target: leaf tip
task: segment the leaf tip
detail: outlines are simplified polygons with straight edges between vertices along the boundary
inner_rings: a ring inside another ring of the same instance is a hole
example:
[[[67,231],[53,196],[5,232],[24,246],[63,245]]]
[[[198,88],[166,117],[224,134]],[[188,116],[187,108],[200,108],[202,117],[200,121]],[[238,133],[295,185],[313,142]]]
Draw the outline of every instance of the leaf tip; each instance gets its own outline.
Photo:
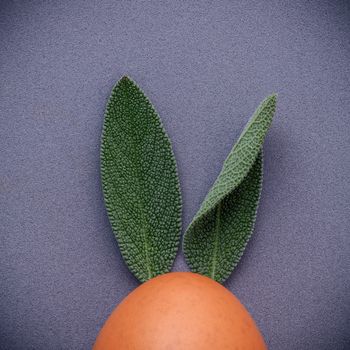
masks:
[[[119,80],[122,81],[130,81],[131,80],[129,76],[127,75],[126,75],[122,76],[123,77]]]
[[[267,97],[267,101],[268,100],[276,102],[277,100],[278,95],[277,93],[273,93],[271,94]]]
[[[277,93],[273,93],[265,98],[261,104],[260,103],[259,109],[266,109],[264,108],[271,109],[272,111],[272,113],[274,113],[276,108],[277,102]]]
[[[277,103],[277,99],[278,95],[277,93],[273,93],[266,99],[270,100],[273,104],[276,104]]]
[[[118,81],[117,85],[124,85],[122,84],[131,85],[129,84],[133,85],[137,85],[135,83],[130,76],[126,75],[125,75]]]

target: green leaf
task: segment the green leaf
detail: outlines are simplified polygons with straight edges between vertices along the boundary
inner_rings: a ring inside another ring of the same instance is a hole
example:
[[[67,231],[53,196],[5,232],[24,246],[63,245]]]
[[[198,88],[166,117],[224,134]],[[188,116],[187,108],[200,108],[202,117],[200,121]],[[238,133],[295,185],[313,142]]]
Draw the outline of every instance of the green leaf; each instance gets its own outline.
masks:
[[[186,260],[192,271],[205,275],[219,282],[223,283],[231,273],[238,262],[252,233],[255,221],[257,208],[261,193],[263,167],[262,160],[262,145],[266,134],[271,124],[276,106],[276,95],[271,95],[262,102],[247,125],[225,161],[219,175],[187,230],[184,237],[184,252]]]
[[[110,222],[120,248],[123,257],[129,268],[139,280],[143,282],[157,275],[168,272],[171,268],[177,252],[181,228],[181,197],[175,159],[169,139],[153,106],[137,85],[127,77],[123,77],[113,89],[106,109],[102,136],[101,155],[101,169],[103,193]]]

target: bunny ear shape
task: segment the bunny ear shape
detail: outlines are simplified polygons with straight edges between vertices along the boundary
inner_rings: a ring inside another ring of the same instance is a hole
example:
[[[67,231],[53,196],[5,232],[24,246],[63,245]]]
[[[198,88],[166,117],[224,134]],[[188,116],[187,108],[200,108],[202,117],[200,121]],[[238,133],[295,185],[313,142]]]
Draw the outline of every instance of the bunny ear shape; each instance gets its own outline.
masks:
[[[123,77],[113,89],[106,109],[102,135],[101,154],[101,173],[104,198],[110,222],[124,259],[129,268],[138,279],[143,282],[157,275],[168,272],[171,268],[177,252],[181,229],[181,197],[176,164],[170,141],[153,106],[137,85],[129,77]]]
[[[186,260],[192,271],[205,275],[221,283],[225,281],[231,273],[238,262],[252,233],[256,215],[262,184],[263,165],[262,160],[262,144],[272,121],[276,106],[276,95],[271,95],[262,102],[247,125],[225,161],[219,175],[187,230],[184,237],[184,253]]]

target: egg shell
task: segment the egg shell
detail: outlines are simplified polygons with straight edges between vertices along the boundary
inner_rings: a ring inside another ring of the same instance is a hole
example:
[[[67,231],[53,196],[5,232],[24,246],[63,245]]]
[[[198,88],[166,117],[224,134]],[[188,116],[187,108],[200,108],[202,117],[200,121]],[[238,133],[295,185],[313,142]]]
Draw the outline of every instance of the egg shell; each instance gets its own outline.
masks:
[[[101,330],[92,350],[211,350],[215,349],[246,350],[260,350],[267,349],[263,338],[250,314],[234,295],[222,285],[207,277],[189,272],[173,272],[156,277],[142,284],[127,296],[112,313]]]

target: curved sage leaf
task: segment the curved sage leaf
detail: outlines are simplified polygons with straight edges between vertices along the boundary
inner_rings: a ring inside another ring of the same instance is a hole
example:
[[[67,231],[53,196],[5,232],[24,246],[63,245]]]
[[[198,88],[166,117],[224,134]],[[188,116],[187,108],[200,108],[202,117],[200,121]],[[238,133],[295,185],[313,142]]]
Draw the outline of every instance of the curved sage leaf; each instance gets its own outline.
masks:
[[[113,89],[106,110],[103,128],[101,150],[101,170],[103,193],[110,222],[120,248],[123,257],[129,268],[139,280],[143,282],[155,276],[169,271],[175,258],[179,241],[181,226],[181,199],[176,164],[169,139],[153,106],[137,85],[129,77],[123,77]]]
[[[186,260],[192,271],[205,275],[221,283],[225,281],[237,264],[252,233],[255,221],[257,208],[260,196],[262,181],[262,145],[266,134],[271,124],[276,106],[276,95],[271,95],[262,102],[247,125],[225,161],[219,175],[187,230],[184,237],[184,252]]]

